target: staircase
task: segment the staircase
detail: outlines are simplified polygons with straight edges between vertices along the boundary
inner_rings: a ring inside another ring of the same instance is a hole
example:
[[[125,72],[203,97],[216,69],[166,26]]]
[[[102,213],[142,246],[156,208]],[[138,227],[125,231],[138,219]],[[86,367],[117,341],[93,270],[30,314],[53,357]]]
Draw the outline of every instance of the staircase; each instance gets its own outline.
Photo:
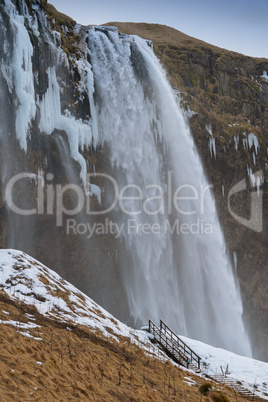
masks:
[[[158,326],[151,320],[149,320],[149,324],[148,331],[153,335],[154,339],[153,341],[157,342],[162,347],[166,354],[170,357],[177,363],[197,373],[201,373],[200,364],[201,358],[177,335],[160,319],[160,326]],[[236,393],[248,399],[253,399],[257,396],[254,393],[254,389],[251,390],[243,386],[243,384],[233,378],[229,377],[226,375],[206,375],[204,376],[220,384],[224,384],[228,387],[233,388]]]
[[[160,328],[151,320],[149,320],[149,332],[154,336],[154,340],[158,342],[162,347],[167,354],[176,362],[181,365],[196,372],[201,372],[200,368],[200,364],[201,358],[184,342],[160,319]]]
[[[206,377],[211,379],[218,383],[226,385],[226,386],[234,389],[236,393],[247,398],[248,399],[254,399],[255,395],[254,390],[251,391],[250,389],[246,388],[238,381],[230,377],[223,375],[206,375]]]

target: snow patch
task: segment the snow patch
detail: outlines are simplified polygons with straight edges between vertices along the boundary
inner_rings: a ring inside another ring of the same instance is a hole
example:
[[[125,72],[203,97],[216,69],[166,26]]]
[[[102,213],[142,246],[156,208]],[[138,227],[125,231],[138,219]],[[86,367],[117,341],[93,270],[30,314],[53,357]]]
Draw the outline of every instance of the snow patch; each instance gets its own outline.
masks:
[[[259,77],[263,80],[262,81],[268,82],[268,76],[266,71],[263,71],[263,75],[262,75]]]
[[[221,366],[225,372],[228,366],[228,372],[231,377],[242,382],[243,386],[251,390],[255,389],[257,395],[268,400],[268,395],[266,397],[262,394],[267,392],[268,367],[268,363],[267,363],[250,358],[238,355],[234,353],[202,343],[202,342],[194,340],[181,336],[182,340],[198,354],[201,358],[201,366],[206,367],[206,372],[210,375],[221,374]]]
[[[123,324],[115,318],[91,299],[57,274],[33,258],[20,251],[12,250],[0,250],[0,287],[9,295],[11,299],[22,301],[26,304],[35,306],[40,313],[45,316],[66,323],[76,325],[80,324],[88,327],[92,330],[98,330],[102,332],[104,336],[112,338],[119,342],[121,336],[129,338],[131,342],[143,348],[147,353],[164,361],[169,360],[157,347],[150,342],[147,332],[135,330]],[[1,323],[8,325],[12,325],[20,329],[33,329],[39,327],[34,323],[30,322],[26,323],[5,320]]]
[[[208,124],[207,126],[206,124],[206,129],[210,135],[209,142],[209,146],[211,157],[212,158],[214,154],[214,156],[215,160],[216,158],[216,147],[215,138],[213,136],[212,128],[210,124]]]
[[[20,300],[29,305],[35,305],[39,312],[45,316],[53,318],[63,322],[75,325],[80,324],[100,331],[106,336],[120,341],[119,336],[129,338],[131,342],[144,349],[146,354],[164,361],[168,360],[167,356],[154,344],[148,338],[153,336],[145,331],[132,329],[119,321],[92,300],[54,272],[26,254],[15,250],[0,250],[0,287],[14,300]],[[185,343],[201,357],[201,367],[204,374],[221,374],[221,368],[228,369],[231,377],[242,382],[243,386],[256,391],[256,395],[266,398],[263,393],[267,392],[268,363],[259,361],[249,358],[184,337],[180,336]],[[12,325],[22,330],[21,335],[38,340],[42,339],[31,335],[28,330],[40,327],[32,322],[24,323],[5,319],[1,324]],[[195,382],[188,377],[184,377],[184,382],[191,386]],[[33,315],[27,314],[28,319],[33,319]],[[43,362],[35,362],[40,366]],[[184,371],[190,373],[190,368]],[[62,296],[66,301],[61,300]],[[144,329],[149,328],[144,325]]]

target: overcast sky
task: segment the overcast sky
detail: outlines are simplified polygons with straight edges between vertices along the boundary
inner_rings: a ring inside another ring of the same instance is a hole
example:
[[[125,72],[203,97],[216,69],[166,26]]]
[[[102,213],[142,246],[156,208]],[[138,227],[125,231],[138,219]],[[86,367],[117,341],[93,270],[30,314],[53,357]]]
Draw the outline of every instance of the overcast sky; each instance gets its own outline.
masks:
[[[137,0],[133,1],[127,0],[49,0],[58,10],[70,16],[78,22],[84,25],[95,24],[100,25],[109,21],[158,23],[173,27],[189,35],[218,46],[252,56],[268,58],[268,0],[152,0]]]

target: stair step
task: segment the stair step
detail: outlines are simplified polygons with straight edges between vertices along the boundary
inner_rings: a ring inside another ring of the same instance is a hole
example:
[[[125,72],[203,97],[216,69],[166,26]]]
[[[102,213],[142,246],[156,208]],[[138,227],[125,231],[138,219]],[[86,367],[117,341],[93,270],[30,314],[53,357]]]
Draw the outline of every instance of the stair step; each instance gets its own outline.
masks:
[[[195,366],[192,362],[187,364],[188,358],[185,354],[185,347],[183,352],[180,350],[180,346],[176,341],[176,343],[164,333],[163,334],[157,326],[158,334],[154,334],[155,339],[159,342],[159,344],[167,350],[179,364],[196,372],[196,373],[200,373],[202,370]],[[221,374],[212,375],[207,376],[217,382],[232,388],[241,395],[249,397],[253,397],[256,395],[249,390],[243,387],[243,385],[237,384],[237,380],[225,376]],[[177,336],[172,332],[175,338]]]

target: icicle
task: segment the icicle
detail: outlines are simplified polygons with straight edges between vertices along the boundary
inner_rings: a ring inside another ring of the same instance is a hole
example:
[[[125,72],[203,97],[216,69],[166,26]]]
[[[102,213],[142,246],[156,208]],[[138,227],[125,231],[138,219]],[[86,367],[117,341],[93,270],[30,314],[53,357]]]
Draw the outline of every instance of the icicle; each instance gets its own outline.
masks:
[[[32,67],[33,48],[29,36],[28,32],[24,24],[24,17],[18,14],[11,0],[5,0],[7,13],[10,17],[10,21],[14,37],[14,45],[12,57],[12,75],[14,82],[14,89],[18,100],[16,118],[16,134],[22,148],[25,150],[27,149],[27,138],[31,125],[31,120],[35,117],[36,111],[34,81],[34,77]],[[12,88],[9,82],[10,91]]]

